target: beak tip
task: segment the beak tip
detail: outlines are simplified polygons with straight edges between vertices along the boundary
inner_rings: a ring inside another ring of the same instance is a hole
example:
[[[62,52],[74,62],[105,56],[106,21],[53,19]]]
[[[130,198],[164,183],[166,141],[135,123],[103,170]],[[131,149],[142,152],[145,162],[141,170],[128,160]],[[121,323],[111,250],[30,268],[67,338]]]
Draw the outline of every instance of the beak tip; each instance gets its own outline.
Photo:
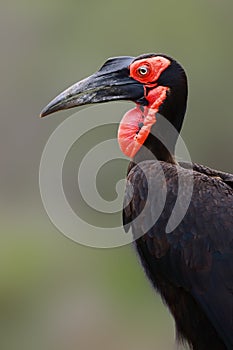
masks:
[[[39,118],[43,118],[49,114],[49,112],[44,109],[43,109],[39,115]]]
[[[45,117],[51,114],[60,110],[57,106],[53,104],[53,100],[51,104],[50,102],[46,107],[45,106],[42,110],[39,115],[40,119],[41,118]]]
[[[39,118],[43,118],[49,114],[50,113],[45,113],[47,112],[42,110],[40,114],[39,113]]]

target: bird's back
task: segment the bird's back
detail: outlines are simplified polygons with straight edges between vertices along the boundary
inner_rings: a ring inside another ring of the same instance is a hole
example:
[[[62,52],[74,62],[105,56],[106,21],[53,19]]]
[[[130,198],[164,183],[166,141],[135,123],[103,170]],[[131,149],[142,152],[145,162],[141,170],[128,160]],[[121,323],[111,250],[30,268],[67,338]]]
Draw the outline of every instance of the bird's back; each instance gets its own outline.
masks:
[[[194,170],[190,169],[190,165],[183,163],[178,166],[164,162],[145,161],[133,167],[128,175],[123,216],[124,223],[127,230],[131,224],[133,233],[136,239],[136,245],[143,265],[150,279],[169,307],[176,321],[178,337],[188,340],[189,344],[196,350],[209,348],[214,350],[233,349],[233,236],[232,232],[233,222],[233,176],[196,164],[191,165]]]

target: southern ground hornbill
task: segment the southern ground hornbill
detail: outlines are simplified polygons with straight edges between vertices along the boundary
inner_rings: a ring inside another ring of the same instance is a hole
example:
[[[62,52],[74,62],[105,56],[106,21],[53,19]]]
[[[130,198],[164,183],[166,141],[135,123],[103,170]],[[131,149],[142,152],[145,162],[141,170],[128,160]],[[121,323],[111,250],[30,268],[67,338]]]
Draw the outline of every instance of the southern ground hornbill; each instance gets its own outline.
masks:
[[[57,111],[91,103],[105,102],[115,100],[129,100],[136,103],[136,107],[125,114],[119,128],[118,137],[120,147],[124,153],[132,159],[129,166],[123,214],[123,219],[126,232],[131,225],[136,241],[136,246],[147,275],[168,306],[175,320],[178,340],[187,341],[192,350],[214,350],[233,349],[233,175],[214,170],[192,162],[192,169],[185,163],[177,163],[173,153],[185,114],[187,98],[187,79],[183,68],[172,58],[162,54],[148,54],[137,57],[118,57],[109,59],[96,73],[70,87],[58,96],[42,111],[41,116],[45,116]],[[186,210],[181,221],[170,230],[166,227],[177,199],[180,201],[179,205],[188,198],[190,189],[188,183],[192,177],[192,194]],[[162,209],[160,189],[165,185],[166,189],[166,197]],[[179,192],[179,176],[184,179],[182,191]],[[154,220],[153,213],[161,208],[159,217]],[[162,126],[164,120],[168,121]]]

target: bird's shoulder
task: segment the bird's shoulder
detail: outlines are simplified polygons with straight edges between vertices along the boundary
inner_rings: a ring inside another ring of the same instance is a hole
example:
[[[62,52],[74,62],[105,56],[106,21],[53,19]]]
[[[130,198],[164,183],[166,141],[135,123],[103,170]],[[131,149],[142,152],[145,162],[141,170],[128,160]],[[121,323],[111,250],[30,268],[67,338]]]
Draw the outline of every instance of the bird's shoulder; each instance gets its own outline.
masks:
[[[182,222],[183,225],[189,224],[189,227],[196,222],[205,226],[211,223],[216,225],[221,223],[224,226],[233,225],[233,188],[233,175],[215,170],[196,163],[185,163],[173,164],[161,161],[143,161],[136,165],[130,164],[127,179],[124,202],[123,218],[126,229],[129,228],[130,223],[136,218],[145,206],[143,219],[148,219],[152,210],[161,210],[162,218],[168,220],[176,203],[181,207],[185,204],[187,208],[187,212]],[[164,206],[163,211],[160,205]]]
[[[208,263],[208,257],[215,251],[226,253],[233,250],[233,190],[229,185],[230,174],[226,174],[227,182],[220,176],[215,176],[221,172],[209,170],[209,174],[200,171],[201,166],[195,165],[195,170],[191,167],[184,166],[158,161],[145,161],[133,167],[128,174],[124,201],[123,222],[126,232],[131,226],[135,239],[144,236],[151,248],[151,253],[158,257],[165,255],[168,249],[182,252],[185,261],[190,267],[197,268],[204,266]],[[198,254],[202,251],[207,254]]]
[[[214,169],[198,163],[192,162],[194,163],[184,162],[180,162],[179,165],[184,168],[187,169],[188,169],[192,168],[194,172],[200,173],[209,177],[212,177],[218,180],[220,180],[232,188],[233,188],[233,174],[229,173]]]

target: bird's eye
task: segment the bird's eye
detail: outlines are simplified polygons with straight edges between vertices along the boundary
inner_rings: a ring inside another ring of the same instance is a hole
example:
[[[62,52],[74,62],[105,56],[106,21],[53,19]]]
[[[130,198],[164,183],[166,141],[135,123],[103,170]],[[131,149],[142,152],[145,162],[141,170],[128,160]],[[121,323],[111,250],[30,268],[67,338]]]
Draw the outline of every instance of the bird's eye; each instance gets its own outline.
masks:
[[[149,72],[149,68],[148,67],[143,65],[144,66],[140,66],[137,70],[138,74],[141,76],[146,76]]]

